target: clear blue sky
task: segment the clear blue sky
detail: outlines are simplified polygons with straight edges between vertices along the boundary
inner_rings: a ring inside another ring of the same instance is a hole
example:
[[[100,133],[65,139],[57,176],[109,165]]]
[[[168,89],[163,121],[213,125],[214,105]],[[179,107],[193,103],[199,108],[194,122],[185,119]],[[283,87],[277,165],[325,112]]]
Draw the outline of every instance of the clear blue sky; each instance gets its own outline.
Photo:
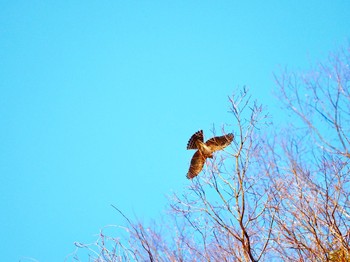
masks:
[[[166,196],[173,191],[181,191],[189,182],[185,177],[192,152],[185,151],[188,138],[201,128],[207,135],[214,124],[218,128],[230,121],[228,97],[239,86],[247,85],[259,102],[269,107],[274,117],[280,117],[272,92],[274,88],[272,73],[285,66],[295,70],[307,68],[310,63],[326,57],[328,52],[348,43],[350,32],[350,1],[268,1],[157,1],[2,1],[0,4],[0,189],[1,261],[17,261],[24,257],[33,257],[40,261],[62,261],[74,248],[73,241],[91,242],[102,227],[109,224],[123,224],[123,219],[109,205],[114,204],[130,216],[147,219],[159,216],[167,203]]]

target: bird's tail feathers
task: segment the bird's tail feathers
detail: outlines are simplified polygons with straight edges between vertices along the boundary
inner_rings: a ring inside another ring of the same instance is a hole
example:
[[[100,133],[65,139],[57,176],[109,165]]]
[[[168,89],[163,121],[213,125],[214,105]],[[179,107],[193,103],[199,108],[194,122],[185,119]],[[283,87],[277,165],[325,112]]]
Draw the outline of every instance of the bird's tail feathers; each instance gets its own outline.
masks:
[[[203,130],[200,130],[198,131],[194,134],[192,135],[187,144],[187,149],[198,149],[198,147],[196,141],[198,141],[198,140],[202,142],[204,141],[203,134]]]

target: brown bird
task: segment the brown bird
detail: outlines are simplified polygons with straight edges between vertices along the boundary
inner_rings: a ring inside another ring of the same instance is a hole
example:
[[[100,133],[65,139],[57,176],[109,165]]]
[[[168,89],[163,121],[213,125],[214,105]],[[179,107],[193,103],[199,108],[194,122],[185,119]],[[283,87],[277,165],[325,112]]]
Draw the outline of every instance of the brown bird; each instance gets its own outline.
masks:
[[[201,130],[192,135],[187,144],[187,149],[198,149],[192,157],[190,167],[186,177],[189,179],[196,177],[201,171],[207,158],[213,158],[213,152],[224,149],[226,147],[233,141],[234,136],[232,133],[222,136],[214,137],[208,140],[204,144],[203,131]]]

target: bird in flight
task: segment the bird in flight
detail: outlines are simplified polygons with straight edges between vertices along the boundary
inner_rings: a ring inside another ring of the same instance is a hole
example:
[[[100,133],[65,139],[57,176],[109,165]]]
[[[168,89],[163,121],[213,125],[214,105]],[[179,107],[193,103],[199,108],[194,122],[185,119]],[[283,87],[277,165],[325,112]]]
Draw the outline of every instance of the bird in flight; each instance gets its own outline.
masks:
[[[189,140],[187,144],[187,149],[197,149],[192,158],[189,170],[186,177],[189,179],[196,177],[201,171],[207,158],[212,158],[215,151],[221,150],[230,145],[233,140],[234,136],[232,133],[226,134],[228,135],[214,137],[208,140],[204,144],[203,129],[193,134]]]

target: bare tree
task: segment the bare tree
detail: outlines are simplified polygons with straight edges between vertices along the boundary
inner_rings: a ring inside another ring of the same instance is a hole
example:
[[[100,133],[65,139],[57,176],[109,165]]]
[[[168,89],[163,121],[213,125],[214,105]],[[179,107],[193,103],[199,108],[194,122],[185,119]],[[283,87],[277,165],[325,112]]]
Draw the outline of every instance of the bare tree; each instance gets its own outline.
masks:
[[[286,109],[293,114],[293,123],[289,126],[288,131],[282,132],[278,138],[278,143],[268,147],[270,156],[268,165],[276,168],[269,170],[269,174],[278,193],[275,197],[275,202],[279,203],[274,234],[277,250],[282,258],[288,261],[349,261],[350,213],[349,205],[350,189],[349,151],[350,145],[350,53],[348,49],[336,54],[332,54],[326,64],[319,64],[317,68],[308,73],[298,74],[284,72],[281,76],[276,78],[280,96]]]
[[[172,208],[174,212],[183,215],[194,233],[193,238],[196,243],[196,250],[199,259],[210,261],[258,261],[263,258],[268,247],[274,219],[274,215],[269,207],[269,201],[271,194],[268,184],[263,173],[259,171],[259,163],[261,148],[261,140],[259,135],[259,127],[266,117],[262,111],[262,107],[251,101],[247,91],[243,89],[242,93],[229,98],[234,126],[238,127],[233,144],[226,154],[221,154],[208,163],[208,167],[203,174],[194,180],[184,194],[180,196],[175,193]]]
[[[233,125],[235,138],[231,145],[207,161],[203,172],[189,182],[188,186],[170,197],[170,208],[166,221],[159,221],[149,225],[131,220],[115,207],[116,211],[125,218],[127,225],[123,229],[126,235],[118,238],[107,237],[102,230],[97,241],[91,245],[76,243],[77,249],[70,258],[78,259],[78,249],[88,250],[90,261],[350,261],[350,171],[349,167],[350,155],[350,48],[330,56],[327,62],[319,65],[309,72],[298,74],[285,72],[275,77],[278,89],[278,95],[291,122],[283,129],[268,124],[270,118],[265,114],[261,105],[251,99],[249,93],[245,88],[229,98],[230,110],[232,117],[231,123],[222,128],[222,134]]]

